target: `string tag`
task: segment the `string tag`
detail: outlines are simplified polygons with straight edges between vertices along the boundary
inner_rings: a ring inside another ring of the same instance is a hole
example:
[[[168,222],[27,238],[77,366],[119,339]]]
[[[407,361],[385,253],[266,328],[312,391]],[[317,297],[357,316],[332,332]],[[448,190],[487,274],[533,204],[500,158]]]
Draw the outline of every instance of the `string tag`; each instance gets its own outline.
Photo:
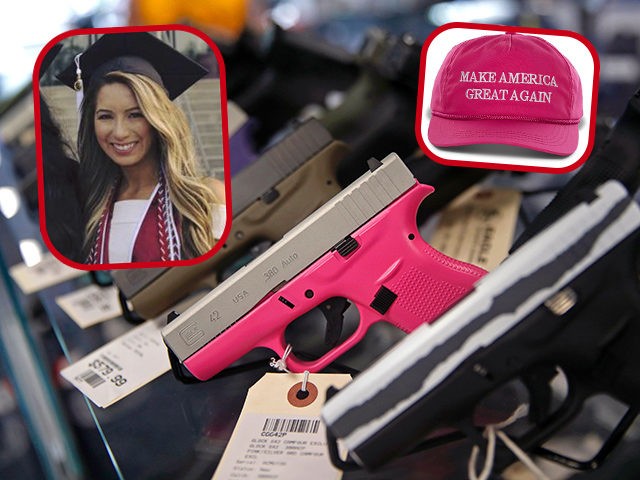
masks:
[[[287,369],[286,361],[288,357],[292,351],[292,347],[291,344],[288,344],[285,350],[281,359],[276,359],[275,357],[271,357],[270,362],[270,366],[278,371],[283,372],[292,373]]]
[[[268,373],[250,388],[239,418],[213,479],[218,480],[233,478],[253,479],[266,478],[277,480],[299,480],[302,471],[306,480],[339,480],[343,473],[332,465],[328,456],[325,428],[320,418],[321,409],[325,401],[325,392],[331,385],[341,388],[352,379],[346,374],[305,374]]]
[[[480,449],[477,445],[473,446],[468,464],[468,476],[469,480],[487,480],[491,474],[495,457],[495,451],[496,437],[498,437],[511,451],[535,476],[539,480],[550,480],[526,453],[502,430],[528,414],[528,405],[523,404],[518,407],[511,416],[502,422],[496,424],[486,425],[483,436],[487,438],[487,447],[484,466],[479,475],[477,474],[476,465]]]

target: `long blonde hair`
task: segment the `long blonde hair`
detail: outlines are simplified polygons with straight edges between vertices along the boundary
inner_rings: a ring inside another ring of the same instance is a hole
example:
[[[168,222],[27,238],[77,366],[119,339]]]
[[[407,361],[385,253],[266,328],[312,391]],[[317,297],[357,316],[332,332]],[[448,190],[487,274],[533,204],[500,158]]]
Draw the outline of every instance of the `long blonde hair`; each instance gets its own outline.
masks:
[[[95,241],[101,217],[108,205],[111,190],[116,180],[121,174],[120,167],[113,163],[98,144],[95,133],[94,118],[98,92],[103,85],[111,83],[122,83],[131,89],[144,116],[155,130],[161,166],[166,177],[170,200],[181,217],[182,241],[184,256],[195,257],[210,251],[217,240],[214,236],[212,223],[214,206],[225,201],[217,198],[199,174],[192,135],[185,115],[168,97],[163,88],[154,81],[143,75],[114,71],[99,79],[94,79],[83,100],[78,139],[78,149],[80,160],[80,178],[83,182],[82,195],[85,207],[85,237],[83,252],[85,259]]]

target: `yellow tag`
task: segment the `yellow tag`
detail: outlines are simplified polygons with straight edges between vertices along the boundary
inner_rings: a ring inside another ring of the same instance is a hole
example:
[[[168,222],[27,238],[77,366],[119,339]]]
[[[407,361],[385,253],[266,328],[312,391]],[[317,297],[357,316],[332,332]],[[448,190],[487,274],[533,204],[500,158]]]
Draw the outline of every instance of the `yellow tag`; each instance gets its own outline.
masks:
[[[515,462],[508,467],[502,474],[502,478],[506,480],[535,480],[537,479],[536,475],[527,468],[523,463],[519,462]]]
[[[307,394],[300,394],[303,378],[302,374],[268,373],[250,388],[237,424],[213,478],[215,480],[234,478],[250,479],[267,478],[277,480],[299,480],[302,475],[305,480],[339,480],[343,473],[331,464],[328,455],[325,428],[320,419],[321,409],[325,402],[326,391],[331,385],[341,388],[352,379],[347,374],[310,374],[307,384]]]
[[[474,264],[490,271],[496,267],[507,255],[513,239],[521,201],[521,192],[511,189],[474,186],[464,192],[447,206],[442,213],[436,228],[428,243],[436,249],[456,259]]]

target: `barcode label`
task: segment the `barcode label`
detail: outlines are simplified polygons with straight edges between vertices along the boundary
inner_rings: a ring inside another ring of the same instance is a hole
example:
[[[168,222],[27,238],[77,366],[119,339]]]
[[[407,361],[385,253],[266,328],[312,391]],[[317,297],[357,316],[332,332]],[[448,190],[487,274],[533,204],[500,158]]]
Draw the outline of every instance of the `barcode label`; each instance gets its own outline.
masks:
[[[105,380],[97,374],[91,370],[90,370],[78,375],[78,379],[87,383],[93,388],[95,388],[105,382]]]
[[[317,392],[326,392],[330,386],[343,388],[351,378],[345,374],[309,374],[307,381],[310,403],[301,406],[299,401],[293,401],[304,380],[304,374],[267,373],[250,388],[239,418],[212,480],[243,479],[299,480],[302,472],[306,480],[341,480],[342,472],[333,466],[328,455],[327,442],[324,436],[325,428],[320,418],[321,411],[325,396]]]
[[[267,418],[263,426],[262,432],[276,432],[299,433],[317,433],[320,425],[320,420],[295,419],[273,418]]]

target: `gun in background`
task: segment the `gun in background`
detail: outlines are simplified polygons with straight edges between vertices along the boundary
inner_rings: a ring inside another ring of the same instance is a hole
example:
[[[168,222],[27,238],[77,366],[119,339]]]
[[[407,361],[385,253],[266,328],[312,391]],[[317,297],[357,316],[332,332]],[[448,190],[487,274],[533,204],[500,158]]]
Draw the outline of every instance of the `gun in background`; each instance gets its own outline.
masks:
[[[358,76],[360,67],[356,62],[355,56],[341,48],[329,44],[308,34],[283,29],[274,23],[258,34],[246,30],[237,43],[222,48],[227,76],[227,94],[251,117],[261,124],[256,140],[258,145],[263,145],[292,118],[296,117],[308,104],[323,104],[329,92],[348,90]]]
[[[379,29],[370,29],[358,53],[352,54],[318,39],[273,26],[266,35],[257,37],[247,32],[226,56],[227,84],[229,96],[254,119],[260,121],[261,126],[257,140],[260,145],[290,119],[296,117],[317,117],[336,139],[345,141],[352,149],[352,154],[339,166],[338,179],[343,186],[349,184],[365,172],[366,166],[359,159],[372,157],[380,158],[388,154],[390,145],[404,159],[418,147],[415,135],[415,109],[418,87],[421,44],[408,35],[400,36],[386,33]]]
[[[486,272],[480,268],[448,257],[433,249],[421,238],[416,225],[416,212],[422,200],[433,191],[432,187],[418,183],[398,155],[390,154],[382,162],[370,161],[370,171],[341,192],[289,232],[278,242],[176,318],[163,329],[162,335],[171,352],[188,371],[201,381],[210,378],[256,347],[267,347],[283,357],[287,348],[284,329],[300,316],[322,304],[331,306],[324,310],[327,323],[327,342],[331,347],[328,353],[313,361],[302,361],[294,355],[288,357],[288,367],[295,371],[322,369],[360,341],[371,324],[384,319],[407,332],[434,319],[467,292],[473,283]],[[343,311],[349,305],[341,301],[345,297],[356,304],[360,314],[360,324],[354,333],[338,346]]]
[[[339,106],[317,113],[318,117],[335,138],[343,140],[352,147],[352,152],[342,164],[338,174],[339,181],[343,184],[348,184],[363,173],[361,164],[348,159],[356,155],[360,158],[381,157],[388,153],[390,144],[401,158],[406,158],[417,146],[415,131],[415,110],[418,87],[421,46],[411,35],[396,36],[375,28],[368,31],[362,46],[355,59],[360,68],[359,76],[345,93],[342,101]]]
[[[338,192],[340,188],[335,177],[338,162],[346,155],[347,148],[344,143],[333,140],[328,132],[315,120],[309,120],[301,125],[233,178],[232,195],[233,221],[229,235],[221,250],[212,257],[196,265],[167,268],[123,270],[113,271],[112,276],[122,293],[131,303],[135,312],[144,318],[152,318],[174,305],[190,293],[202,288],[211,289],[215,287],[223,270],[242,258],[253,245],[265,241],[273,243],[281,238],[287,231]]]
[[[543,405],[534,428],[516,441],[524,450],[539,445],[577,413],[586,398],[598,392],[606,392],[630,406],[634,418],[640,401],[639,352],[635,342],[640,334],[640,295],[637,288],[638,243],[640,232],[640,210],[619,183],[611,181],[596,189],[595,198],[587,199],[511,255],[494,271],[479,281],[470,294],[442,316],[433,326],[421,326],[331,399],[324,408],[322,416],[332,434],[346,445],[352,458],[367,468],[375,468],[414,446],[429,433],[440,427],[471,425],[474,409],[485,396],[510,380],[542,367],[559,367],[569,381],[569,393],[563,405],[551,414]],[[530,391],[532,402],[543,398]]]

